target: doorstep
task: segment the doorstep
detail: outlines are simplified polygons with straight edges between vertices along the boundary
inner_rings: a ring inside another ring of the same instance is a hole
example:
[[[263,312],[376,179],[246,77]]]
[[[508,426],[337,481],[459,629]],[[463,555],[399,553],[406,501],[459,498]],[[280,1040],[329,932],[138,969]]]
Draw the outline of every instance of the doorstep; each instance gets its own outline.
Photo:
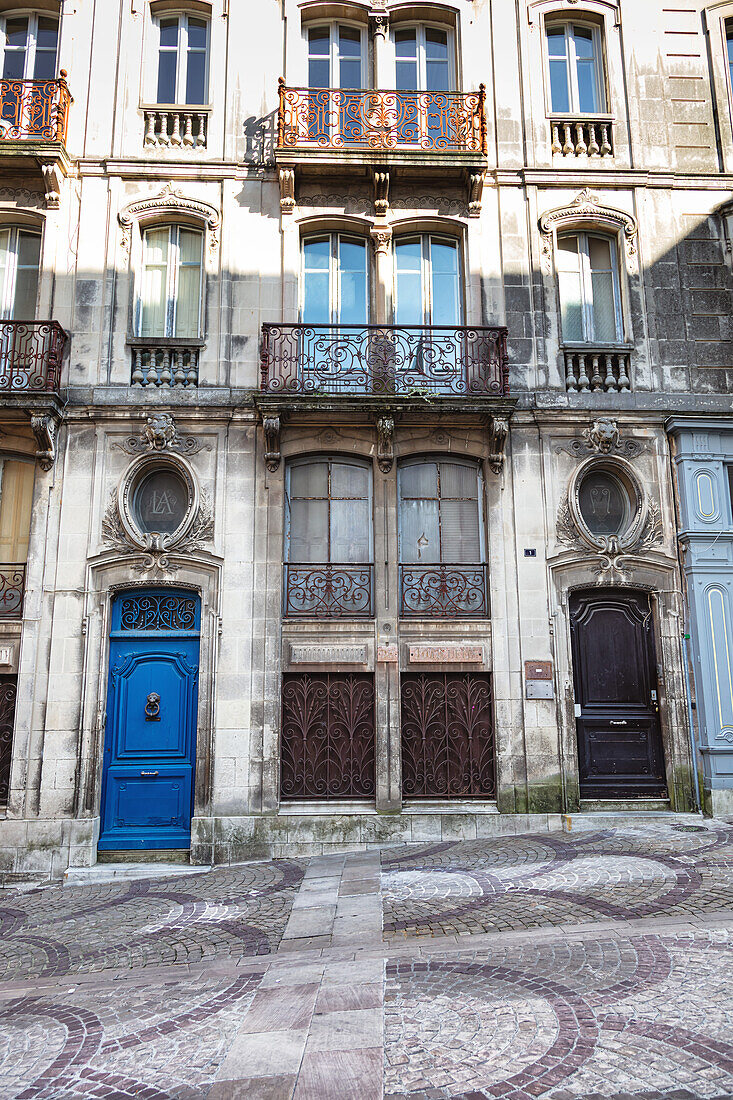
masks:
[[[68,867],[64,873],[63,882],[69,885],[88,885],[106,882],[200,874],[211,870],[210,866],[193,866],[188,863],[154,862],[136,861],[132,862],[98,863],[91,867]]]

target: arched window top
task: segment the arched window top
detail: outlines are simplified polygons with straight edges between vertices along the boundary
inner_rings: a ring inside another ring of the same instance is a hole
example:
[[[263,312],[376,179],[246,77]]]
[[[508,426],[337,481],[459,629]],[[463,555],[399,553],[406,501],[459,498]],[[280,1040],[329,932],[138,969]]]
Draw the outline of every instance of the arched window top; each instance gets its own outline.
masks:
[[[638,228],[636,220],[631,214],[602,204],[599,198],[588,189],[583,189],[569,205],[549,210],[541,216],[539,223],[542,237],[543,269],[546,275],[552,272],[553,237],[562,233],[576,231],[607,234],[624,240],[628,271],[634,272],[636,264]]]
[[[0,16],[0,47],[3,57],[2,78],[22,80],[54,80],[57,75],[57,61],[59,26],[59,16],[55,10],[26,10],[3,12]]]
[[[214,251],[218,245],[218,233],[220,222],[219,211],[211,205],[200,200],[189,198],[170,183],[165,186],[160,194],[131,202],[120,211],[118,218],[122,231],[121,245],[124,252],[129,252],[132,238],[132,226],[137,223],[142,229],[157,223],[176,222],[207,231],[210,251]]]

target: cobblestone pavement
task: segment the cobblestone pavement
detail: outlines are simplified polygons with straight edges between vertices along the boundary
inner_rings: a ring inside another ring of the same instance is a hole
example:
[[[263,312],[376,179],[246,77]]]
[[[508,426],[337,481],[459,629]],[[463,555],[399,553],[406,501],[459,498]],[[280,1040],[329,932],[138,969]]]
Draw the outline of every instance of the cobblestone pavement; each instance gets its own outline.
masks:
[[[298,860],[278,860],[194,874],[83,886],[49,887],[0,895],[0,1098],[195,1100],[439,1100],[731,1100],[733,1096],[733,827],[709,821],[693,831],[666,825],[492,839],[396,849]]]

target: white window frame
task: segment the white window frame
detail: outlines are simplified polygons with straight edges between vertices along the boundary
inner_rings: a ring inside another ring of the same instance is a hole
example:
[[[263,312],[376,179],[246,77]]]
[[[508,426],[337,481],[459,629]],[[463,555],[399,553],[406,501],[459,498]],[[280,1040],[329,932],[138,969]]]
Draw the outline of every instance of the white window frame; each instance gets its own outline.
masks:
[[[154,340],[161,339],[200,340],[203,303],[204,267],[204,232],[199,227],[176,223],[146,225],[142,231],[142,252],[138,290],[136,296],[135,321],[135,338]],[[148,232],[155,232],[167,228],[169,235],[168,256],[166,272],[166,291],[165,334],[159,337],[143,335],[142,331],[143,313],[143,304],[142,297],[144,288],[146,271],[146,237]],[[178,282],[180,263],[179,233],[181,229],[198,233],[201,240],[201,257],[199,268],[198,314],[195,335],[178,337],[174,336],[176,325],[178,301]]]
[[[544,22],[543,42],[548,116],[564,117],[564,112],[555,111],[552,102],[552,91],[550,75],[550,57],[547,36],[550,31],[562,28],[565,36],[565,44],[569,82],[569,95],[570,105],[567,114],[582,117],[594,117],[606,115],[608,111],[608,96],[606,86],[606,67],[602,27],[593,23],[575,19],[558,19],[548,16]],[[596,112],[581,112],[579,106],[578,72],[574,38],[571,33],[572,27],[579,27],[592,32],[595,59],[596,91],[599,106]]]
[[[39,262],[37,270],[37,285],[36,304],[33,317],[13,318],[9,319],[33,321],[36,317],[40,284],[41,264],[40,253],[42,244],[40,231],[22,226],[16,226],[0,225],[0,233],[10,230],[9,259],[5,273],[4,284],[0,289],[0,317],[8,317],[14,308],[17,279],[19,248],[19,234],[24,233],[35,236],[39,239]]]
[[[210,78],[211,80],[211,20],[205,15],[197,12],[172,11],[159,13],[154,20],[156,39],[154,55],[154,78],[152,103],[162,106],[177,106],[181,107],[208,106],[211,96]],[[206,100],[200,104],[186,104],[183,100],[187,77],[188,49],[188,22],[190,18],[206,23],[205,67],[205,84]],[[161,52],[174,52],[172,47],[162,48],[160,42],[161,24],[174,18],[178,20],[178,32],[175,98],[172,104],[158,104],[157,93]]]
[[[414,89],[405,89],[405,94],[410,91],[419,92],[426,92],[427,69],[426,30],[431,29],[438,30],[447,35],[448,67],[448,87],[436,90],[448,92],[455,91],[457,78],[456,71],[456,61],[455,36],[451,27],[445,24],[428,22],[410,22],[393,24],[390,36],[392,55],[392,71],[394,75],[393,87],[397,86],[397,68],[396,33],[402,30],[416,30],[418,87]]]
[[[304,25],[303,31],[306,60],[306,84],[310,87],[309,71],[311,55],[310,54],[310,31],[328,27],[329,31],[329,88],[335,90],[341,90],[340,79],[339,28],[343,26],[358,31],[360,38],[360,82],[356,89],[349,88],[344,90],[357,90],[369,88],[368,73],[369,69],[368,62],[365,31],[363,25],[344,19],[329,20],[329,19],[320,20],[314,19]]]
[[[4,61],[7,47],[6,42],[6,23],[9,18],[28,18],[28,43],[25,50],[25,61],[23,75],[21,79],[28,80],[35,79],[32,75],[34,68],[38,34],[38,18],[46,18],[55,22],[57,29],[56,52],[56,62],[54,68],[58,70],[59,58],[60,28],[60,17],[49,12],[24,9],[16,11],[6,11],[0,17],[0,52]],[[11,52],[21,52],[18,48],[10,47]]]
[[[421,284],[423,304],[423,325],[431,327],[433,312],[433,289],[431,249],[433,241],[447,242],[456,249],[458,261],[457,281],[458,285],[458,315],[457,326],[463,325],[465,317],[465,302],[463,280],[463,262],[461,242],[457,238],[443,234],[430,232],[418,233],[401,234],[393,239],[393,324],[397,313],[398,303],[398,286],[397,249],[399,245],[419,239],[421,244]]]
[[[562,232],[558,236],[556,242],[565,238],[573,238],[577,239],[581,290],[581,309],[583,332],[581,344],[595,346],[615,346],[625,343],[625,332],[618,257],[618,240],[614,237],[591,229]],[[616,328],[616,340],[611,344],[597,341],[594,334],[592,277],[590,263],[589,236],[608,241],[610,253]],[[560,281],[557,277],[558,300],[562,326],[562,302],[560,294]],[[563,342],[577,345],[578,341],[567,339],[563,333]]]
[[[365,314],[367,318],[371,318],[371,267],[368,243],[365,238],[356,233],[336,230],[322,232],[314,232],[303,236],[301,240],[301,273],[299,293],[299,316],[302,324],[305,301],[306,272],[305,261],[305,247],[307,243],[328,239],[330,244],[329,265],[329,302],[331,323],[338,325],[342,323],[340,319],[341,302],[340,245],[342,239],[356,241],[364,245],[366,265],[366,289]]]

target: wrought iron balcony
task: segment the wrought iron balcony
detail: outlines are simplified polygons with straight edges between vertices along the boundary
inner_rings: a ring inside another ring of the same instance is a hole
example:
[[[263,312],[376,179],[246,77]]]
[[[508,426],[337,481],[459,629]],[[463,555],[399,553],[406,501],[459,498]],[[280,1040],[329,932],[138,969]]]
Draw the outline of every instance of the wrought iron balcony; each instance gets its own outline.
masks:
[[[487,573],[487,566],[483,564],[471,565],[437,564],[425,565],[401,564],[399,568],[400,600],[400,615],[404,618],[489,618]]]
[[[287,88],[281,78],[279,85],[278,150],[387,151],[403,150],[430,153],[486,153],[485,87],[481,85],[478,92],[412,92],[389,90],[352,90]]]
[[[371,325],[357,326],[265,323],[263,327],[261,351],[261,388],[264,392],[313,396],[321,394],[349,396],[364,395],[416,397],[468,395],[505,397],[509,394],[508,374],[507,329],[478,326],[422,326],[408,327]]]
[[[55,80],[26,80],[0,79],[0,141],[42,141],[66,143],[69,105],[72,101],[66,81],[66,71],[61,69],[60,78]]]
[[[17,619],[22,617],[26,570],[26,564],[1,563],[0,568],[0,619]]]
[[[308,617],[327,618],[370,618],[373,614],[373,565],[304,564],[287,563],[284,567],[284,614],[286,618]]]
[[[64,329],[55,321],[45,322],[6,320],[0,322],[0,396],[4,393],[27,393],[58,392],[63,356],[68,337]]]

